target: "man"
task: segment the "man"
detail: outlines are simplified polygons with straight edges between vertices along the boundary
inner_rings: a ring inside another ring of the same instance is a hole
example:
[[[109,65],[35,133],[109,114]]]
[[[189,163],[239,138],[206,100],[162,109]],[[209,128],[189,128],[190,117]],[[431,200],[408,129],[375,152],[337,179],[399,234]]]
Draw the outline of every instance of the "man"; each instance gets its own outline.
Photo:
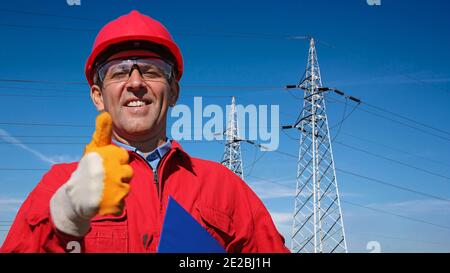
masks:
[[[160,239],[163,221],[169,196],[175,200],[228,252],[290,252],[285,246],[283,237],[278,233],[268,212],[256,195],[240,178],[220,164],[190,157],[177,142],[166,138],[166,117],[168,108],[174,106],[179,96],[179,81],[183,72],[183,60],[179,49],[164,26],[157,21],[136,11],[132,12],[109,23],[100,30],[86,64],[86,76],[91,89],[91,99],[99,112],[92,141],[86,146],[83,157],[78,163],[56,164],[45,175],[23,204],[1,249],[2,252],[68,252],[74,250],[85,252],[156,252]]]

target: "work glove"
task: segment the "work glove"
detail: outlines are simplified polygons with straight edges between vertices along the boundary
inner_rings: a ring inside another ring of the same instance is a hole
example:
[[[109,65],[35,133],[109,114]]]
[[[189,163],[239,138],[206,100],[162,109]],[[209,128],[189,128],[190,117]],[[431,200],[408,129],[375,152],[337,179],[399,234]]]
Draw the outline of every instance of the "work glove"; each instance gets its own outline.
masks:
[[[108,112],[103,112],[96,118],[96,129],[93,135],[92,141],[85,147],[84,155],[79,162],[77,169],[73,172],[69,180],[55,192],[50,201],[50,212],[53,222],[58,230],[64,233],[78,237],[82,237],[89,231],[91,219],[98,214],[101,215],[113,214],[117,215],[121,213],[123,209],[123,200],[129,191],[129,181],[133,174],[132,168],[128,163],[129,158],[128,153],[125,149],[111,144],[112,134],[112,119]]]

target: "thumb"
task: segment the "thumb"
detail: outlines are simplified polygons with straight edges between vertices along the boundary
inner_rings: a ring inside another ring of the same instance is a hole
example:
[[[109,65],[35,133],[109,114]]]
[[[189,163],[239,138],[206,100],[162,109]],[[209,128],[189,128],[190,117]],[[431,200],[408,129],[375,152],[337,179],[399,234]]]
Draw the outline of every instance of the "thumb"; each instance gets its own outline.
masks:
[[[87,145],[86,150],[88,150],[91,148],[100,147],[105,146],[111,144],[112,134],[112,119],[109,113],[107,112],[103,112],[97,116],[96,121],[96,128],[92,138],[91,142]]]

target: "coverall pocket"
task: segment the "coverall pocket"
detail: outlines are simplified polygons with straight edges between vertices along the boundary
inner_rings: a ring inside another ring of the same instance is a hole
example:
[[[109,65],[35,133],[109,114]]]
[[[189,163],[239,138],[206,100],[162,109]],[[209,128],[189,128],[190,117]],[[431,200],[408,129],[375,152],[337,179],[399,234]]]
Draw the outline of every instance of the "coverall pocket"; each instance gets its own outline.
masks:
[[[46,220],[50,217],[50,214],[49,207],[41,203],[43,202],[38,202],[35,198],[33,199],[32,199],[30,203],[30,207],[27,214],[26,219],[29,225],[33,227]]]
[[[232,223],[232,218],[227,214],[214,208],[208,206],[202,205],[197,205],[196,208],[201,218],[203,225],[206,229],[222,246],[226,247],[231,240],[233,239],[235,234]]]
[[[123,253],[128,252],[128,246],[129,242],[128,237],[128,226],[126,210],[125,208],[121,215],[117,216],[110,215],[106,216],[97,216],[92,219],[91,224],[91,229],[85,237],[85,248],[86,252],[107,253]]]

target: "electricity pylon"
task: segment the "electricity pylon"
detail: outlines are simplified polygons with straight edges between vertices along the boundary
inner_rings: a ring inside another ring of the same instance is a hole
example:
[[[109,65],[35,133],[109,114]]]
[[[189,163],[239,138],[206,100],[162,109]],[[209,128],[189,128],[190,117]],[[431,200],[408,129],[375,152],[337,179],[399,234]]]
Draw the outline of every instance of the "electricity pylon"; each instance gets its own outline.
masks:
[[[243,166],[241,154],[241,149],[240,144],[241,140],[239,136],[237,115],[236,108],[235,98],[233,95],[232,102],[230,109],[228,123],[227,128],[225,132],[226,140],[225,145],[225,149],[221,163],[221,164],[225,166],[232,171],[237,175],[244,181]]]
[[[293,126],[284,126],[283,129],[294,128],[300,130],[300,145],[297,166],[297,180],[292,231],[292,252],[307,252],[318,253],[347,252],[347,245],[345,237],[344,227],[332,150],[327,116],[324,98],[324,93],[330,89],[322,86],[320,71],[313,37],[311,39],[305,76],[298,85],[286,87],[304,89],[304,99],[303,108],[298,120]]]

